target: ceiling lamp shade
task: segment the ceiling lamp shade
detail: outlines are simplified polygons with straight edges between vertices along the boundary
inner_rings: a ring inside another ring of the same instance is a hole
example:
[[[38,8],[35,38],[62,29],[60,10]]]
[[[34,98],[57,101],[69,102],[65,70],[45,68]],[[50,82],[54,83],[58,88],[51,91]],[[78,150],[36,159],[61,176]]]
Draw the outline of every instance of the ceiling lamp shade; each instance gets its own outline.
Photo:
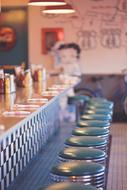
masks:
[[[42,12],[46,14],[65,14],[74,13],[75,11],[72,7],[71,5],[67,4],[66,5],[58,6],[49,6],[45,7],[43,11]]]
[[[28,2],[29,5],[40,6],[51,6],[60,5],[64,5],[67,3],[63,0],[29,0],[29,4]]]

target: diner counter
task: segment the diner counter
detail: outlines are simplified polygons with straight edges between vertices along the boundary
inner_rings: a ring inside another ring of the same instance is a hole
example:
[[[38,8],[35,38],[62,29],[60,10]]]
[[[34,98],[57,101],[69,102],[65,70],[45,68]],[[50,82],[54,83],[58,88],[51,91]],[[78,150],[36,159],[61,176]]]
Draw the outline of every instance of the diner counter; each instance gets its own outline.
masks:
[[[43,83],[37,82],[35,82],[32,87],[22,88],[17,88],[16,93],[15,93],[0,95],[0,139],[10,130],[15,127],[18,123],[22,122],[28,118],[26,117],[33,117],[33,113],[35,113],[41,109],[43,109],[54,101],[54,100],[63,95],[71,88],[76,84],[75,82],[71,81],[71,82],[67,84],[61,83],[60,82],[57,77],[51,77],[46,81],[41,82]]]
[[[22,88],[17,88],[16,93],[8,94],[4,95],[0,95],[0,189],[3,190],[7,189],[12,182],[16,177],[27,165],[30,161],[32,159],[36,156],[38,152],[45,144],[54,133],[59,129],[60,125],[59,115],[60,111],[60,107],[59,103],[62,97],[62,96],[66,95],[67,91],[76,85],[80,81],[76,78],[71,78],[65,83],[58,79],[58,77],[51,77],[47,80],[42,82],[43,83],[38,82],[34,83],[32,87]]]

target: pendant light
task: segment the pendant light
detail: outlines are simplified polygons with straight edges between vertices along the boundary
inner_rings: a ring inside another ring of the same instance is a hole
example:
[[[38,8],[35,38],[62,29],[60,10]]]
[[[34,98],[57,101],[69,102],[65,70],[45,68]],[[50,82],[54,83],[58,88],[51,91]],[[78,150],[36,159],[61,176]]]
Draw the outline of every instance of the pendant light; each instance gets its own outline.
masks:
[[[43,13],[48,14],[65,14],[74,13],[75,11],[70,4],[65,4],[67,5],[55,6],[46,6],[42,11]]]
[[[56,6],[60,5],[64,5],[67,3],[63,0],[29,0],[29,4],[28,2],[29,5],[40,6],[55,6],[56,4]]]

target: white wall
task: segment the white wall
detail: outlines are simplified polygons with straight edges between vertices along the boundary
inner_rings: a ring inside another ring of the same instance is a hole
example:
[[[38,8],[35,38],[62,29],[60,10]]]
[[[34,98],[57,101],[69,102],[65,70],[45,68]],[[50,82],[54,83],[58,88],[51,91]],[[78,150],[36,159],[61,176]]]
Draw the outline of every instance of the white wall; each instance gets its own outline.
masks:
[[[39,7],[29,7],[29,33],[30,55],[30,63],[42,63],[46,61],[48,56],[41,53],[41,29],[47,27],[64,27],[65,41],[70,42],[74,41],[80,44],[82,51],[81,67],[84,73],[120,73],[123,68],[127,68],[127,35],[126,37],[127,29],[127,15],[126,11],[123,7],[122,1],[118,4],[116,0],[102,0],[100,1],[84,0],[72,1],[74,8],[78,9],[77,10],[77,14],[67,16],[47,17],[42,15]]]
[[[39,64],[41,63],[52,66],[52,61],[50,55],[43,55],[41,51],[41,29],[47,27],[61,27],[64,29],[65,41],[67,42],[71,42],[73,41],[79,43],[82,49],[81,62],[81,67],[84,73],[120,73],[122,69],[127,68],[127,8],[125,2],[127,0],[102,0],[98,1],[92,0],[66,0],[71,3],[76,10],[76,14],[64,16],[50,17],[52,16],[47,17],[42,15],[40,11],[40,7],[36,7],[30,6],[29,9],[29,59],[30,63],[34,63]],[[23,0],[24,4],[27,4],[27,0]],[[9,0],[10,2],[14,2],[14,0]],[[15,2],[21,2],[20,0]]]

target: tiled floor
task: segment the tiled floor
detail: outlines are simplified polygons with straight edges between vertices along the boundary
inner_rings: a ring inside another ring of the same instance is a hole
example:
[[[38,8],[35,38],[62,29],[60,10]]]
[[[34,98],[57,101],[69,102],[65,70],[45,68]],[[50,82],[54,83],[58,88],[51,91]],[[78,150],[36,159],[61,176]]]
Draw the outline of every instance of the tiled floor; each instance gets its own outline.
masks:
[[[107,186],[107,190],[127,190],[127,123],[115,123],[117,124],[112,124],[111,132],[112,134],[112,142],[110,158],[109,169],[108,182]]]
[[[41,186],[45,186],[51,182],[49,175],[51,167],[57,162],[57,155],[59,151],[63,148],[65,139],[69,136],[70,136],[72,130],[72,126],[70,125],[64,124],[61,128],[58,134],[51,139],[51,140],[44,148],[39,154],[36,159],[34,159],[31,163],[17,179],[12,185],[9,189],[10,190],[38,190]],[[107,187],[107,190],[127,190],[127,123],[114,123],[116,124],[112,124],[111,130],[112,136],[112,142],[110,160],[109,171]]]

